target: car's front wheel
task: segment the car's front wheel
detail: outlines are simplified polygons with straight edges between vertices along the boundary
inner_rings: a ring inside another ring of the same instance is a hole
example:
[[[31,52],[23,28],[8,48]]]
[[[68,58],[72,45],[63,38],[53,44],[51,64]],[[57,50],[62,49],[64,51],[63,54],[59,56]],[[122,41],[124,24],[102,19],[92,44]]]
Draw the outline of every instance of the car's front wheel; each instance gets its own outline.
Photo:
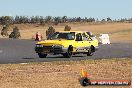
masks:
[[[66,58],[70,58],[72,56],[72,52],[70,48],[69,48],[67,52],[62,55]]]
[[[47,54],[39,53],[38,54],[39,58],[46,58]]]

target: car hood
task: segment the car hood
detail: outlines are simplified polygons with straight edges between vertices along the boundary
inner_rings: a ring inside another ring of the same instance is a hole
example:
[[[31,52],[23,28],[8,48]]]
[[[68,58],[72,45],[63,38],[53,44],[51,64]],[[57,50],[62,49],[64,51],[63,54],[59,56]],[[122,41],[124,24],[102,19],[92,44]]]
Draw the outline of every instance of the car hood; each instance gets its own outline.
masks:
[[[41,44],[47,46],[51,46],[56,44],[57,45],[63,45],[65,43],[71,43],[75,40],[64,40],[60,39],[62,40],[46,40],[38,42],[37,44]]]

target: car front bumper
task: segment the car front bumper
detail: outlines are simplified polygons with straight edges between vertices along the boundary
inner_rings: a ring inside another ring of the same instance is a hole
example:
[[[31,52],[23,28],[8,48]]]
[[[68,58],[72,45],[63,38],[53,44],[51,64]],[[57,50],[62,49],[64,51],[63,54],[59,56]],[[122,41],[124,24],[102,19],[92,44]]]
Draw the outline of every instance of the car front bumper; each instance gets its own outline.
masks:
[[[62,54],[67,52],[68,48],[56,47],[48,46],[44,46],[42,47],[35,47],[35,48],[36,53],[40,53],[51,54],[49,53],[56,54]]]

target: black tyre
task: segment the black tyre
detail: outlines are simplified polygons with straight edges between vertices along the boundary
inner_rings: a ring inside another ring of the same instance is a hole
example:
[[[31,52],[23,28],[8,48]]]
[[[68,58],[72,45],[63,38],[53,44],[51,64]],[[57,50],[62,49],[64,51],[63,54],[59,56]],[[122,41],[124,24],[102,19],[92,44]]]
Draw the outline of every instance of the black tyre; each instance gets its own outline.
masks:
[[[93,50],[92,49],[94,48],[90,47],[87,53],[87,56],[92,56],[93,54]]]
[[[46,58],[47,54],[38,53],[39,58]]]
[[[84,77],[82,79],[81,77],[80,84],[83,86],[87,86],[91,84],[90,80],[88,78]]]
[[[62,55],[66,58],[70,58],[72,56],[72,52],[70,48],[68,48],[68,51],[64,54]]]

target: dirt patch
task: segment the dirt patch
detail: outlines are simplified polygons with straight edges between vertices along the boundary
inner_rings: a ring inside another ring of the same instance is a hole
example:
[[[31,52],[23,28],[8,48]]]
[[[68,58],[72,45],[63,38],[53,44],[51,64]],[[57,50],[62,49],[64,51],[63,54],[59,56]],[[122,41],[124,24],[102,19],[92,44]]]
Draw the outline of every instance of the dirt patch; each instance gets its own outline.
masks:
[[[27,63],[21,64],[10,64],[0,65],[0,87],[3,88],[82,88],[82,86],[80,85],[78,80],[81,75],[81,68],[83,68],[87,71],[88,71],[90,79],[131,79],[132,81],[132,58],[124,59],[126,58],[122,58],[120,59],[114,59],[106,60],[108,59],[96,60],[91,60],[73,61],[61,61],[51,62],[37,63],[33,63],[25,64]],[[113,86],[96,86],[96,88],[113,88]],[[115,88],[131,88],[132,86],[126,86],[128,87],[123,86],[119,86]],[[95,87],[91,86],[87,88],[93,88]]]

